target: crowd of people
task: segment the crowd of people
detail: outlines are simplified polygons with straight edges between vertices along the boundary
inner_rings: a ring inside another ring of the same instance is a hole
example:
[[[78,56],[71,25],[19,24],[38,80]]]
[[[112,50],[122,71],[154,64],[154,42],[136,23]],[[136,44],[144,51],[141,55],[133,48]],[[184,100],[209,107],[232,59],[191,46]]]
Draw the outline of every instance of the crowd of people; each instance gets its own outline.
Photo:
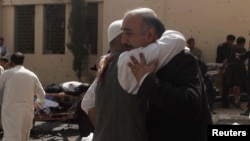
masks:
[[[217,81],[221,81],[217,84],[214,83],[215,79],[208,75],[204,71],[204,79],[206,83],[206,88],[211,112],[215,114],[213,110],[213,104],[215,100],[215,96],[218,94],[215,88],[219,88],[219,95],[221,95],[221,108],[230,108],[230,104],[236,107],[241,108],[241,94],[244,93],[250,94],[250,77],[249,72],[247,68],[250,68],[250,60],[249,62],[250,56],[250,51],[247,51],[245,46],[246,42],[246,38],[242,36],[237,37],[231,33],[226,36],[226,41],[219,44],[216,49],[216,55],[215,62],[221,66],[217,76]],[[201,53],[202,55],[201,49],[195,46],[195,39],[192,37],[187,40],[187,46],[190,50],[190,53],[199,59],[203,61]],[[250,109],[250,101],[248,103],[247,110],[241,115],[249,115]],[[203,70],[207,71],[207,67],[206,69],[204,65]],[[246,66],[246,60],[248,61]],[[249,46],[250,48],[250,41]]]

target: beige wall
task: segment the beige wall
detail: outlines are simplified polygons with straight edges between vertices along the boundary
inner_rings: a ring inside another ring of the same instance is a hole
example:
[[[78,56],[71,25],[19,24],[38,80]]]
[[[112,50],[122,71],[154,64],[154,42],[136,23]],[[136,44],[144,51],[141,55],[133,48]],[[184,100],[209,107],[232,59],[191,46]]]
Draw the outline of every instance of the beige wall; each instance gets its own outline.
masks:
[[[169,10],[167,10],[165,20],[168,27],[182,31],[187,38],[191,37],[195,37],[197,46],[201,48],[204,56],[204,60],[208,62],[215,62],[215,57],[216,49],[218,44],[226,40],[226,35],[230,33],[234,34],[236,36],[244,36],[248,41],[249,37],[248,33],[250,28],[250,15],[249,10],[250,0],[213,0],[209,1],[201,0],[190,0],[186,1],[178,0],[169,0],[167,5],[170,5],[165,8]],[[248,42],[245,47],[248,49]]]
[[[1,6],[2,0],[0,0],[0,36],[2,36],[2,21],[1,23],[2,19],[2,4]]]
[[[248,33],[250,29],[250,14],[249,10],[250,0],[212,0],[208,1],[202,0],[190,0],[186,1],[182,0],[151,0],[153,1],[145,0],[106,0],[104,3],[104,27],[107,27],[109,23],[118,18],[121,18],[126,10],[138,7],[143,7],[145,6],[151,8],[155,11],[165,24],[168,29],[172,29],[180,31],[184,34],[186,38],[193,37],[196,39],[196,43],[197,47],[201,48],[203,55],[204,61],[209,62],[214,62],[215,60],[216,49],[218,44],[225,41],[226,35],[230,33],[234,34],[237,36],[244,36],[248,41],[249,37]],[[248,48],[248,43],[245,47]],[[104,41],[107,39],[105,36]]]

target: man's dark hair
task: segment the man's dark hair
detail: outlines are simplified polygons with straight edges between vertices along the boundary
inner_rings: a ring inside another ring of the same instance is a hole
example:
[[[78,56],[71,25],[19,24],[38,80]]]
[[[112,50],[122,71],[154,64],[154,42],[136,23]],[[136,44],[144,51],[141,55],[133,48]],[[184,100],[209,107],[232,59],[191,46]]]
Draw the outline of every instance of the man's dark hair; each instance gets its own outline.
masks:
[[[150,16],[144,16],[142,17],[143,19],[142,32],[145,33],[149,28],[153,28],[156,32],[156,33],[160,38],[161,36],[164,32],[165,31],[165,27],[163,23],[156,17]]]
[[[230,34],[229,35],[228,34],[226,39],[230,41],[234,41],[236,38],[234,35]]]
[[[191,42],[195,42],[195,39],[191,37],[191,38],[188,39],[187,42],[189,45]]]
[[[15,52],[15,53],[11,55],[11,62],[15,64],[16,65],[22,65],[25,57],[24,56],[21,52]]]
[[[246,42],[246,40],[243,36],[239,36],[236,41],[237,44],[241,44]]]

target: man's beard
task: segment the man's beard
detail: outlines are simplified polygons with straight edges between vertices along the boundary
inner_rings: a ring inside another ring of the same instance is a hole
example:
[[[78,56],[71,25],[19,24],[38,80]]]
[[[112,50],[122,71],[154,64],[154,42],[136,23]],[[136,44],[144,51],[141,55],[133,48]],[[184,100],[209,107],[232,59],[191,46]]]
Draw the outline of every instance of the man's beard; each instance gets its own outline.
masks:
[[[126,49],[127,50],[131,50],[135,48],[131,45],[126,44],[124,45]]]

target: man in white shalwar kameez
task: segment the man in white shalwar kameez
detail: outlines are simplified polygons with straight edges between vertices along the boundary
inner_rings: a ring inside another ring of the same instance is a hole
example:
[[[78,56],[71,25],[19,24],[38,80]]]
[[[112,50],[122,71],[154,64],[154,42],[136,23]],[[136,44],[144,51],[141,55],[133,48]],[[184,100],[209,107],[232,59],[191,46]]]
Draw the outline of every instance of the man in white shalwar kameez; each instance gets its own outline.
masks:
[[[13,67],[2,74],[0,78],[0,96],[4,95],[3,96],[2,107],[2,121],[4,133],[4,140],[9,141],[28,141],[29,137],[30,131],[33,125],[34,111],[34,106],[40,105],[44,102],[45,92],[36,74],[27,69],[23,66],[24,56],[21,52],[15,52],[11,57],[11,63]],[[34,97],[37,96],[36,105],[34,105]]]

